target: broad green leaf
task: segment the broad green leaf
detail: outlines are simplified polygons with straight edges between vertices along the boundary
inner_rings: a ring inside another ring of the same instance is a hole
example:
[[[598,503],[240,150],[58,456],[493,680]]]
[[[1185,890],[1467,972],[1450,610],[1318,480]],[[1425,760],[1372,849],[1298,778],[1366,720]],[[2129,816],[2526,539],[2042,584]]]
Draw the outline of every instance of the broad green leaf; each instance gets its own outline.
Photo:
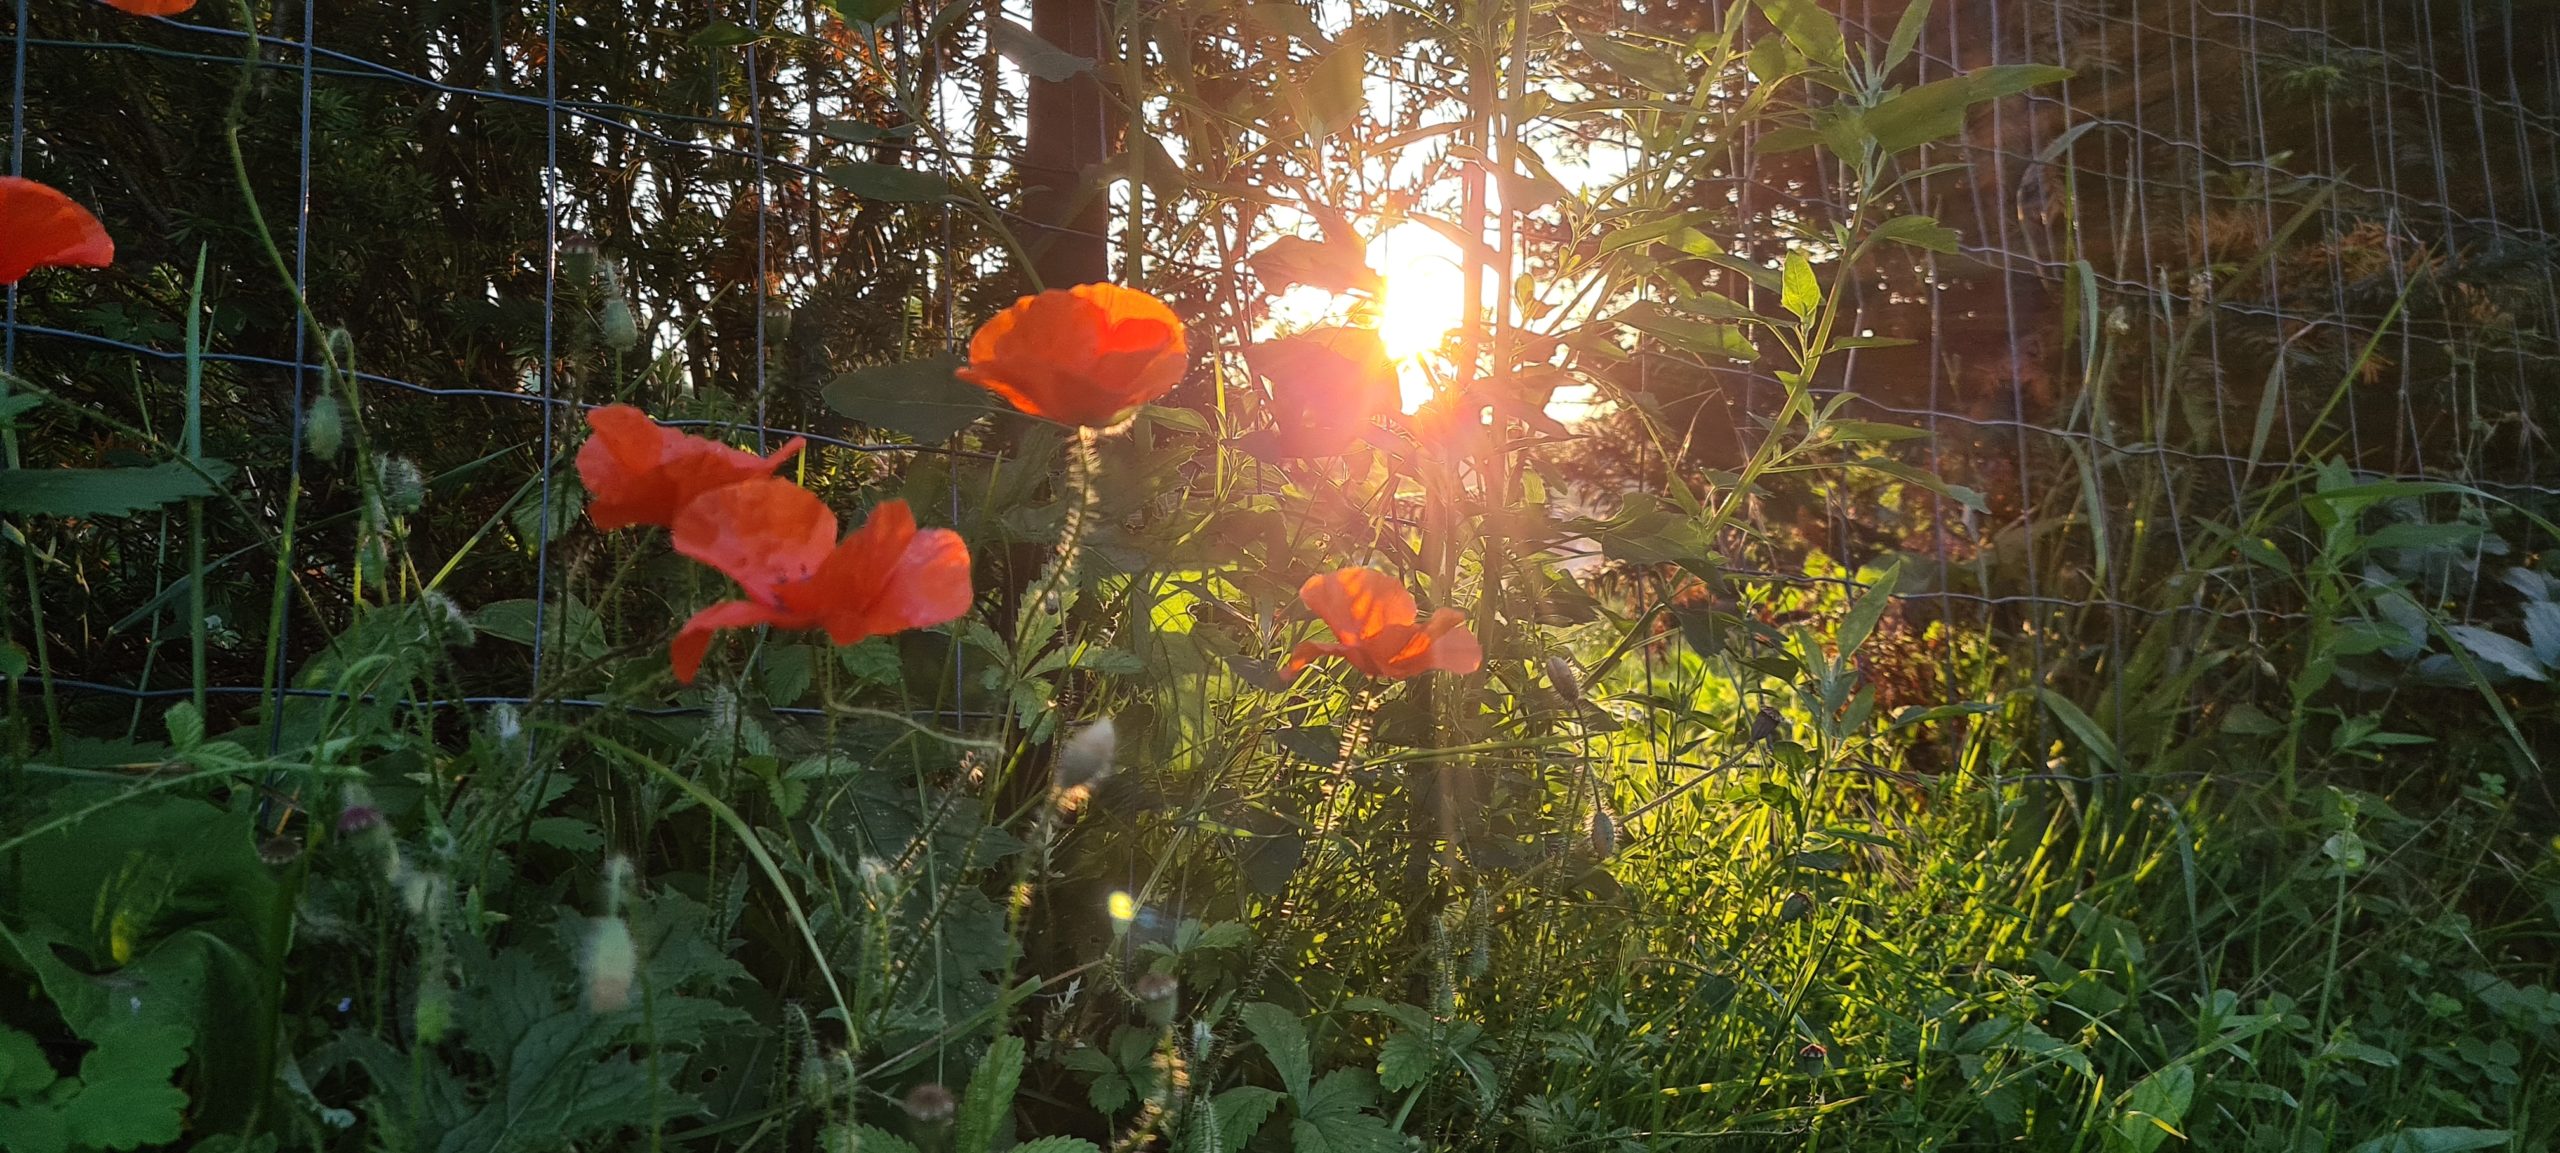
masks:
[[[2514,1139],[2513,1131],[2458,1127],[2429,1127],[2403,1130],[2363,1142],[2353,1147],[2348,1153],[2464,1153],[2468,1151],[2505,1147]]]
[[[187,1094],[171,1083],[171,1077],[186,1060],[191,1031],[178,1026],[138,1024],[111,1029],[82,1060],[79,1092],[64,1105],[62,1117],[72,1141],[81,1146],[125,1150],[177,1141],[188,1102]]]
[[[2013,95],[2072,76],[2071,69],[2048,65],[1997,65],[1922,85],[1891,95],[1864,114],[1863,126],[1885,152],[1899,152],[1962,132],[1967,110],[1976,104]]]
[[[960,362],[955,355],[940,355],[893,364],[874,366],[839,375],[825,386],[821,395],[834,411],[851,419],[907,435],[919,442],[938,442],[967,427],[994,409],[989,393],[954,376]]]
[[[607,649],[604,625],[599,615],[577,598],[568,596],[562,603],[545,607],[541,621],[545,645],[565,645],[572,659],[583,661],[601,656]],[[487,603],[471,615],[471,624],[476,631],[520,644],[532,645],[535,635],[535,602],[528,598]]]
[[[0,395],[0,425],[6,425],[14,421],[16,417],[41,405],[43,399],[32,394]]]
[[[1314,138],[1328,137],[1351,127],[1367,107],[1366,82],[1367,46],[1358,36],[1345,35],[1318,60],[1302,88],[1289,90],[1301,126]]]
[[[1246,1085],[1220,1092],[1209,1104],[1214,1114],[1220,1149],[1241,1153],[1284,1098],[1280,1092],[1264,1087]]]
[[[1380,1045],[1377,1067],[1378,1082],[1388,1092],[1400,1092],[1424,1081],[1438,1062],[1427,1037],[1408,1030],[1397,1030]]]
[[[1815,0],[1758,0],[1761,11],[1795,49],[1810,61],[1837,72],[1846,70],[1847,60],[1845,40],[1837,20]]]
[[[1303,1026],[1296,1016],[1280,1006],[1265,1002],[1254,1002],[1242,1006],[1238,1012],[1257,1043],[1261,1045],[1291,1096],[1304,1100],[1309,1093],[1312,1073],[1308,1044]]]
[[[2184,1139],[2185,1135],[2178,1130],[2193,1100],[2195,1085],[2193,1065],[2174,1064],[2153,1073],[2137,1083],[2128,1098],[2126,1112],[2116,1120],[2117,1132],[2132,1153],[2152,1153],[2172,1136]]]
[[[1663,340],[1692,353],[1746,362],[1757,359],[1758,351],[1740,325],[1713,323],[1681,315],[1662,305],[1649,302],[1638,302],[1622,310],[1610,319]]]
[[[1809,260],[1800,250],[1790,249],[1784,258],[1782,304],[1788,311],[1801,319],[1809,319],[1821,303],[1821,288]]]
[[[218,490],[206,480],[226,481],[233,470],[227,463],[211,458],[198,461],[205,476],[178,460],[146,467],[89,469],[81,468],[38,468],[0,469],[0,513],[78,518],[122,516],[187,499],[212,495]]]
[[[2546,681],[2549,675],[2527,645],[2505,635],[2473,625],[2447,625],[2445,632],[2474,655],[2516,677],[2534,681]]]
[[[827,166],[822,172],[828,180],[864,199],[896,203],[934,203],[944,199],[951,193],[948,184],[938,175],[896,166],[863,161],[847,161]]]
[[[988,24],[988,40],[997,52],[1035,78],[1051,82],[1062,82],[1091,69],[1095,61],[1063,51],[1011,19],[996,15]]]
[[[883,25],[896,19],[903,7],[898,0],[824,0],[827,7],[848,23],[858,27]]]
[[[1292,1126],[1293,1144],[1298,1153],[1402,1153],[1405,1138],[1383,1120],[1364,1111],[1376,1103],[1377,1082],[1367,1069],[1341,1068],[1328,1073],[1297,1099],[1299,1116]]]
[[[1282,236],[1247,258],[1247,263],[1266,287],[1275,291],[1302,284],[1337,293],[1356,291],[1377,294],[1383,289],[1383,279],[1368,265],[1365,251],[1356,240],[1344,238],[1313,240],[1298,236]]]
[[[59,1078],[33,1036],[0,1024],[0,1100],[21,1099],[32,1096],[53,1083]]]

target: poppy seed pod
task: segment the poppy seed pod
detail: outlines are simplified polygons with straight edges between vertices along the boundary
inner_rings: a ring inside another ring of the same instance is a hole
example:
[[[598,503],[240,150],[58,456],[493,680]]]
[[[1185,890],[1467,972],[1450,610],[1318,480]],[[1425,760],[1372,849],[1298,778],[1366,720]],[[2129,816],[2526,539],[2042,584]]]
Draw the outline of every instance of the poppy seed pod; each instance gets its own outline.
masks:
[[[1057,755],[1054,772],[1056,787],[1062,792],[1091,787],[1109,777],[1115,771],[1117,748],[1116,727],[1112,717],[1105,716],[1073,734],[1061,746]]]

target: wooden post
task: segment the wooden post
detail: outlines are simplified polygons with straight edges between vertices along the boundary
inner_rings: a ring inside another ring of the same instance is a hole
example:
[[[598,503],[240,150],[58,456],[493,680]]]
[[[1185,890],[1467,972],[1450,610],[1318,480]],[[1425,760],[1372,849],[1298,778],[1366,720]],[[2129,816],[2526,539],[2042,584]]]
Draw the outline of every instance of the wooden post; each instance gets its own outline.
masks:
[[[1021,213],[1029,219],[1021,234],[1042,287],[1061,287],[1108,279],[1107,200],[1084,186],[1084,173],[1105,159],[1108,131],[1105,101],[1094,69],[1060,82],[1029,79]],[[1101,63],[1105,55],[1099,0],[1032,0],[1032,30],[1037,36],[1067,53]]]

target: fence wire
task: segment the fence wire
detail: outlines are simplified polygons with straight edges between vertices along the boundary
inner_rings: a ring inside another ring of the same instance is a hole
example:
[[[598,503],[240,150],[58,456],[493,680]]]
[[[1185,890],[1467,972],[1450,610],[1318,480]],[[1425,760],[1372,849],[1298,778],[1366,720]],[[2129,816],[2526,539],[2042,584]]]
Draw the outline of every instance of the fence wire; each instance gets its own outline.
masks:
[[[535,699],[560,631],[546,617],[596,546],[562,538],[574,409],[618,399],[715,401],[721,416],[678,422],[835,450],[824,467],[862,475],[987,452],[882,439],[829,413],[816,394],[844,348],[949,351],[990,302],[972,295],[985,237],[949,200],[923,213],[867,203],[829,186],[830,165],[865,159],[981,179],[1018,159],[1000,133],[1021,81],[957,84],[957,70],[996,67],[992,44],[922,51],[922,8],[880,37],[847,36],[817,2],[499,6],[437,26],[312,0],[266,12],[252,48],[227,4],[146,21],[73,0],[14,0],[8,172],[109,195],[136,213],[127,249],[146,267],[178,268],[208,250],[221,276],[202,364],[224,376],[221,439],[281,445],[284,475],[249,478],[260,509],[297,486],[345,501],[337,469],[308,467],[301,417],[324,373],[302,314],[266,285],[226,182],[222,110],[242,100],[244,148],[299,293],[325,322],[350,325],[384,433],[464,494],[456,522],[497,515],[472,478],[494,460],[528,467],[540,508],[516,532],[535,614],[520,693],[454,692],[425,706]],[[2483,0],[1941,0],[1918,49],[1916,83],[1996,64],[2064,64],[2069,81],[1988,107],[1921,163],[1958,165],[1920,182],[1916,201],[1964,234],[1959,250],[1854,284],[1860,330],[1911,344],[1861,349],[1820,389],[1931,433],[1916,460],[1988,497],[1980,524],[1942,515],[1905,527],[1893,546],[1977,569],[1998,535],[2083,523],[2144,487],[2189,566],[2204,522],[2245,505],[2276,462],[2331,456],[2371,477],[2456,481],[2512,501],[2560,497],[2545,430],[2560,425],[2560,18],[2529,4]],[[189,359],[149,273],[120,270],[111,301],[8,293],[0,323],[0,366],[109,397]],[[2126,596],[2120,572],[2055,571],[2030,548],[2013,583],[1903,592],[1989,630],[2002,611],[2103,612],[2117,649],[2133,619],[2180,613],[2289,620],[2242,572],[2222,595],[2167,607]],[[1731,192],[1741,226],[1835,206],[1838,187],[1813,165],[1743,145]],[[599,371],[593,278],[563,262],[589,244],[651,308],[642,364]],[[158,700],[142,632],[84,636],[63,690]],[[271,667],[233,659],[227,692],[283,702],[319,640],[285,633]],[[1836,557],[1875,553],[1876,520],[1846,487],[1823,494],[1822,535]],[[1713,373],[1741,431],[1779,389],[1763,371]],[[1902,12],[1887,0],[1841,0],[1852,37],[1881,42]],[[943,133],[883,130],[902,87]],[[1148,262],[1222,285],[1234,277],[1187,254],[1148,252]],[[1858,583],[1773,564],[1735,574],[1778,584]],[[164,605],[174,585],[165,567],[112,578]],[[405,213],[417,218],[396,252],[353,245]],[[969,670],[955,641],[945,714],[962,718]],[[955,520],[963,499],[953,470],[943,495]]]

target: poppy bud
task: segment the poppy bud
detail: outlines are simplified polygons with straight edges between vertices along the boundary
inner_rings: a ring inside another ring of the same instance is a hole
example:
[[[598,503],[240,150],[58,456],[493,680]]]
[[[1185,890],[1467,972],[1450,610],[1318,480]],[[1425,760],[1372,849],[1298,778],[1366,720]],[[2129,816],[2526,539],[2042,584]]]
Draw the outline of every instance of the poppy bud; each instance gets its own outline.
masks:
[[[763,311],[764,339],[768,344],[779,345],[787,342],[791,334],[795,312],[786,302],[778,299],[770,299],[765,303]]]
[[[599,1013],[617,1012],[628,1006],[636,971],[636,947],[627,923],[616,916],[593,921],[581,953],[580,964],[587,1004],[591,1011]]]
[[[633,307],[626,297],[616,295],[607,299],[600,310],[597,321],[601,341],[608,348],[618,352],[627,351],[636,346],[639,334]]]
[[[334,396],[324,392],[310,403],[304,419],[304,443],[310,454],[317,459],[330,459],[337,455],[342,445],[343,425],[339,406]]]
[[[903,1109],[920,1125],[937,1126],[949,1122],[956,1112],[957,1099],[947,1088],[937,1082],[925,1082],[916,1086],[907,1093],[902,1102]]]
[[[1590,845],[1595,855],[1604,858],[1614,854],[1618,841],[1616,824],[1605,810],[1594,810],[1590,824]]]
[[[830,1123],[821,1129],[817,1147],[820,1153],[858,1153],[860,1146],[859,1134],[855,1127],[839,1123]]]
[[[476,632],[468,617],[454,600],[439,591],[429,590],[420,596],[419,607],[429,639],[444,647],[463,647],[472,644],[476,637]]]
[[[1783,721],[1781,714],[1774,708],[1764,707],[1759,710],[1749,735],[1750,743],[1765,743],[1774,740],[1780,732]]]
[[[596,278],[600,269],[600,250],[592,238],[580,232],[564,231],[559,236],[557,253],[560,263],[560,271],[567,278],[574,281],[587,281]]]
[[[441,974],[431,974],[421,978],[412,1020],[420,1043],[431,1046],[440,1042],[452,1021],[451,991]]]
[[[1549,655],[1545,662],[1545,671],[1555,692],[1568,703],[1580,703],[1583,698],[1581,687],[1572,662],[1561,655]]]
[[[1105,716],[1070,736],[1058,751],[1054,772],[1056,787],[1062,792],[1087,788],[1107,778],[1114,772],[1117,747],[1115,723],[1111,717]]]
[[[405,457],[386,455],[379,464],[379,481],[382,500],[386,509],[394,515],[404,515],[418,510],[423,504],[425,493],[423,475],[418,465]]]
[[[1814,900],[1805,893],[1797,892],[1790,895],[1782,904],[1779,915],[1780,924],[1791,924],[1809,917],[1814,909]]]
[[[831,1096],[832,1089],[825,1060],[813,1050],[802,1057],[799,1073],[799,1088],[803,1099],[813,1102],[824,1101]]]

